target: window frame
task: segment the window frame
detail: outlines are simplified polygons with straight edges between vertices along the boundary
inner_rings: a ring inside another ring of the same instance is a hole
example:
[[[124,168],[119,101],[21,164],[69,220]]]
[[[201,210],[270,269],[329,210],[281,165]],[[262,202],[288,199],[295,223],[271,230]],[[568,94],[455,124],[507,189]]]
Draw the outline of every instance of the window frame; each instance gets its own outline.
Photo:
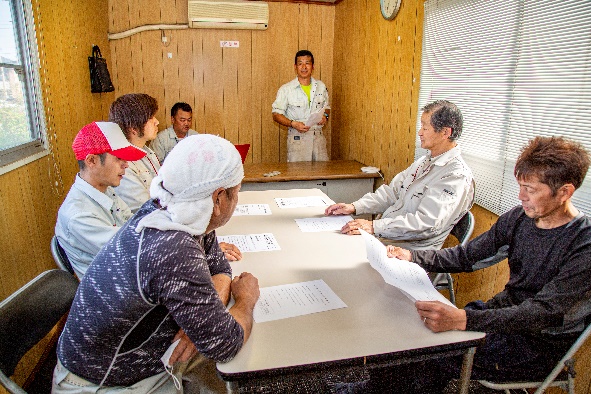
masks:
[[[32,140],[14,147],[0,150],[0,175],[8,172],[39,159],[49,154],[49,150],[46,135],[46,130],[45,114],[42,95],[39,69],[40,65],[35,25],[33,14],[32,2],[24,0],[8,0],[14,19],[16,37],[15,35],[16,44],[19,49],[19,56],[21,64],[0,64],[6,68],[13,68],[22,80],[24,86],[23,95],[26,101],[27,115]]]

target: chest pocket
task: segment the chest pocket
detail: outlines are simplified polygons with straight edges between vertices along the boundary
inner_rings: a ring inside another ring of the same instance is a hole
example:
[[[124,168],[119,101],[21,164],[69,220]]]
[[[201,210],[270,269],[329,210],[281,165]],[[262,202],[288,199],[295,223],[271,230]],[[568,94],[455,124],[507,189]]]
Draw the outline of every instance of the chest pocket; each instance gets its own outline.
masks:
[[[314,97],[313,101],[313,105],[312,106],[315,111],[324,107],[324,96],[320,94],[318,94]]]
[[[298,109],[306,109],[307,105],[306,101],[301,101],[297,100],[299,101],[294,101],[290,104],[294,107]]]
[[[406,196],[402,199],[404,208],[403,211],[408,212],[417,212],[420,206],[423,201],[424,195],[428,192],[429,188],[426,184],[419,182],[415,182],[415,183],[410,185],[410,186],[406,192]]]
[[[304,100],[297,100],[290,102],[287,112],[287,117],[301,121],[305,120],[307,117],[307,102]]]

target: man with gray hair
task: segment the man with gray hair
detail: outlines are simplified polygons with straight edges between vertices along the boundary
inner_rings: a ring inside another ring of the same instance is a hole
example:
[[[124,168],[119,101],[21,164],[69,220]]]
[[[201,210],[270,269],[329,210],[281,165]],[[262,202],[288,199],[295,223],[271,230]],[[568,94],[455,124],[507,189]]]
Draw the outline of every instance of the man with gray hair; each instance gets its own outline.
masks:
[[[234,145],[220,137],[205,134],[185,138],[175,147],[151,184],[151,197],[119,232],[101,249],[81,282],[58,346],[58,364],[54,372],[53,393],[73,392],[112,392],[127,388],[143,392],[175,392],[183,382],[182,375],[189,374],[193,385],[204,385],[212,392],[225,392],[224,383],[213,375],[214,361],[223,362],[233,358],[249,337],[253,322],[252,312],[259,295],[258,280],[245,271],[232,279],[232,270],[216,240],[215,229],[223,225],[230,219],[237,203],[240,186],[244,174],[240,156]],[[226,310],[231,294],[235,305]]]
[[[460,149],[456,141],[461,135],[463,123],[462,115],[458,107],[449,101],[440,100],[427,105],[422,109],[421,128],[418,133],[422,148],[429,150],[428,154],[420,158],[408,168],[395,176],[389,185],[384,184],[373,193],[369,193],[351,204],[340,203],[329,206],[325,211],[325,215],[368,214],[382,214],[381,218],[373,221],[358,219],[349,222],[340,231],[345,234],[359,234],[360,228],[381,238],[387,243],[393,243],[407,249],[440,249],[452,228],[473,205],[474,190],[472,172],[462,158]]]

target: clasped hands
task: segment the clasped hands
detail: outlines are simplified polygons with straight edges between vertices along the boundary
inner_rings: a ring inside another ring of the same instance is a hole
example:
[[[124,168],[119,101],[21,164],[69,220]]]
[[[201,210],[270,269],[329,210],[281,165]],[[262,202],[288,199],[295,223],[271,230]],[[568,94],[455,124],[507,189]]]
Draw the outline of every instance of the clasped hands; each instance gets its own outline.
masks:
[[[302,133],[305,133],[310,130],[311,127],[306,125],[304,122],[297,121],[293,121],[292,123],[291,121],[291,127]],[[320,122],[316,123],[318,124],[316,125],[323,126],[327,123],[327,118],[323,116]]]

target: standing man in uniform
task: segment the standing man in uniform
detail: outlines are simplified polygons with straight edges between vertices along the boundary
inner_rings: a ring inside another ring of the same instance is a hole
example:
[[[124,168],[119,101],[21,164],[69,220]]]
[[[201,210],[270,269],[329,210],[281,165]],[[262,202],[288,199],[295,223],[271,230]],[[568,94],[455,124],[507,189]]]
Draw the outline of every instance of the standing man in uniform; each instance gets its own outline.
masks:
[[[281,125],[288,127],[288,153],[287,162],[308,161],[329,161],[326,146],[326,140],[322,132],[322,128],[328,121],[330,110],[328,92],[324,83],[311,77],[314,69],[314,56],[309,50],[301,50],[296,53],[294,67],[297,77],[279,88],[275,102],[272,106],[273,120]],[[306,124],[311,115],[317,113],[323,114],[317,122],[311,125]]]
[[[177,143],[185,137],[198,134],[196,131],[190,128],[192,123],[192,108],[188,103],[182,102],[176,102],[171,109],[171,126],[159,133],[154,141],[151,142],[150,146],[162,164],[167,156]]]

